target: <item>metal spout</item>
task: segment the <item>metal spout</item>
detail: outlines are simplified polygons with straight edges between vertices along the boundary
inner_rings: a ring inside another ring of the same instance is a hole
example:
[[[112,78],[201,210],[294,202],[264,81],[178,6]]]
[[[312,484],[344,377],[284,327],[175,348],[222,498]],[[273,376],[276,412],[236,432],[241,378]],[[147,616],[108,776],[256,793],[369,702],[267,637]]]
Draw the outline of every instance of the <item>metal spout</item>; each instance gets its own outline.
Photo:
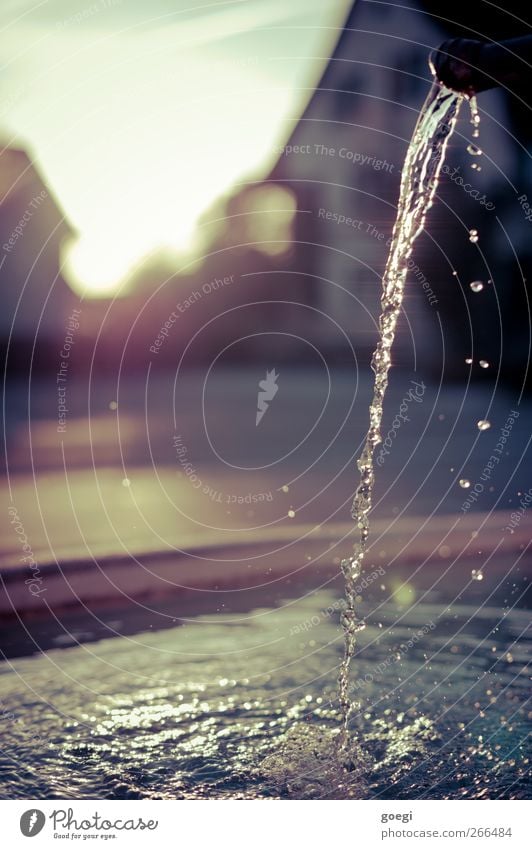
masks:
[[[512,90],[519,90],[532,82],[532,36],[525,36],[498,43],[458,38],[445,41],[437,50],[432,51],[429,58],[429,64],[435,77],[448,88],[470,96],[497,86],[502,86]]]

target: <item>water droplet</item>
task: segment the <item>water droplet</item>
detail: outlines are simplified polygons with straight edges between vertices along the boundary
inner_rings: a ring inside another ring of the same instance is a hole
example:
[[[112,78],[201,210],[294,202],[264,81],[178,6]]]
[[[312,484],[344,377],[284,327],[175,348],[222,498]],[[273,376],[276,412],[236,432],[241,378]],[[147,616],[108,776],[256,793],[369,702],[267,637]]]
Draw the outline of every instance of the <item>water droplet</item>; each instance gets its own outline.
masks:
[[[477,570],[476,569],[472,569],[471,574],[472,579],[477,581],[481,581],[485,578],[481,569]]]
[[[471,364],[473,363],[473,359],[471,358],[466,358],[465,361],[466,364]]]
[[[470,287],[473,292],[477,293],[483,290],[484,284],[480,281],[477,280],[470,283]]]
[[[476,98],[474,95],[469,99],[470,113],[470,122],[474,129],[472,133],[473,138],[479,138],[479,131],[480,117],[477,104]]]
[[[482,150],[477,146],[473,144],[469,144],[466,149],[469,154],[473,156],[478,156],[482,155]]]
[[[470,242],[474,243],[478,242],[478,231],[475,229],[471,229],[469,232],[469,238]]]
[[[480,420],[477,422],[477,426],[480,431],[484,431],[490,428],[491,427],[491,423],[487,420]]]
[[[294,510],[293,509],[289,509],[287,514],[289,518],[294,518],[296,514]]]
[[[118,406],[117,402],[115,401],[110,401],[108,407],[109,405],[109,409],[114,410],[116,410]]]
[[[288,493],[289,489],[290,488],[286,485],[283,485],[281,489],[282,489],[282,492],[287,493]]]
[[[131,480],[127,478],[125,478],[122,480],[122,484],[125,488],[129,488],[131,484]]]
[[[485,360],[480,360],[479,363],[480,367],[484,369],[488,368],[489,366],[489,362]]]
[[[460,487],[466,489],[470,487],[470,481],[467,479],[460,479],[459,482]]]

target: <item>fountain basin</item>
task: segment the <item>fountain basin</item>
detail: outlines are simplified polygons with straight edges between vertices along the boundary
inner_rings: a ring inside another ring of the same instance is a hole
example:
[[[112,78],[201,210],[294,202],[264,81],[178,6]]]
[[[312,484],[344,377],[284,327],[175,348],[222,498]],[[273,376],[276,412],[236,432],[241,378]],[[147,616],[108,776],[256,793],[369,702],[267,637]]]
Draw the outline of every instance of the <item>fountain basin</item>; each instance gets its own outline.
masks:
[[[376,525],[361,592],[360,610],[366,621],[353,662],[351,696],[358,703],[351,722],[351,765],[348,773],[339,773],[334,762],[336,678],[344,644],[339,622],[342,588],[337,560],[348,543],[337,543],[348,525],[313,530],[302,526],[255,541],[194,550],[193,555],[118,558],[96,564],[75,562],[41,568],[49,594],[46,605],[35,607],[16,569],[5,579],[3,605],[10,615],[2,627],[1,639],[7,661],[0,665],[4,738],[0,767],[0,795],[4,798],[233,798],[363,798],[386,799],[439,798],[528,798],[530,773],[526,748],[529,630],[524,526],[501,541],[500,522],[494,517],[465,516],[453,527],[452,516],[433,519],[420,534],[421,522]],[[485,562],[483,582],[470,580],[478,561]],[[21,602],[18,617],[12,605]]]

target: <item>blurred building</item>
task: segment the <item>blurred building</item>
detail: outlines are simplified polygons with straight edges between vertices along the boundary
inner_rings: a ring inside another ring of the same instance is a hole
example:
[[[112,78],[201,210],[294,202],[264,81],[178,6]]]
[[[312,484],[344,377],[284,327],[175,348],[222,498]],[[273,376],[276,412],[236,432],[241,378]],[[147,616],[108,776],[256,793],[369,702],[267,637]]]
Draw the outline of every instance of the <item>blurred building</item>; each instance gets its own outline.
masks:
[[[309,300],[344,327],[360,351],[374,349],[382,276],[396,211],[402,165],[417,115],[431,84],[427,56],[448,34],[437,18],[423,13],[423,3],[394,5],[356,2],[319,85],[283,147],[270,179],[292,190],[297,198],[299,226],[298,265],[307,276]],[[468,242],[468,226],[479,228],[485,250],[496,238],[500,251],[487,261],[506,268],[513,263],[510,246],[502,244],[494,216],[444,177],[440,187],[439,198],[429,216],[427,232],[418,239],[408,278],[404,316],[399,325],[394,355],[396,362],[413,362],[420,357],[438,371],[448,349],[469,352],[475,309],[481,305],[468,288],[471,279],[494,277]],[[448,161],[471,179],[479,194],[500,202],[510,193],[507,180],[518,172],[523,153],[510,145],[505,126],[509,119],[502,94],[498,91],[482,94],[482,110],[487,116],[482,125],[483,168],[472,173],[466,149],[471,132],[467,103],[448,152]],[[500,344],[498,305],[484,297],[474,336],[484,348],[480,356],[495,358]],[[460,373],[464,358],[457,365],[447,356],[446,373]],[[519,234],[523,223],[513,221]],[[332,324],[323,322],[325,332]]]
[[[52,192],[25,151],[7,147],[0,152],[0,283],[2,290],[2,309],[0,313],[0,339],[4,347],[9,337],[19,352],[23,346],[27,351],[36,339],[50,344],[54,339],[59,346],[62,340],[60,332],[72,307],[79,302],[61,276],[60,251],[62,242],[74,233]]]

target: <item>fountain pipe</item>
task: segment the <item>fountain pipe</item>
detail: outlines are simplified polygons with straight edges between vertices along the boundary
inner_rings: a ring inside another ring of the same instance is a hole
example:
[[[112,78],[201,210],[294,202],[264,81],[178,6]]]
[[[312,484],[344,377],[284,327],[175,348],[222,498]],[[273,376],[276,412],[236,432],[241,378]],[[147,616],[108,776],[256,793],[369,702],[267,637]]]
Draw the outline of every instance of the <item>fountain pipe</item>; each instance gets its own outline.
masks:
[[[458,38],[446,40],[437,50],[432,51],[429,58],[429,64],[435,77],[448,88],[470,96],[497,86],[502,86],[512,90],[521,88],[532,83],[532,35],[507,40],[500,43]]]

